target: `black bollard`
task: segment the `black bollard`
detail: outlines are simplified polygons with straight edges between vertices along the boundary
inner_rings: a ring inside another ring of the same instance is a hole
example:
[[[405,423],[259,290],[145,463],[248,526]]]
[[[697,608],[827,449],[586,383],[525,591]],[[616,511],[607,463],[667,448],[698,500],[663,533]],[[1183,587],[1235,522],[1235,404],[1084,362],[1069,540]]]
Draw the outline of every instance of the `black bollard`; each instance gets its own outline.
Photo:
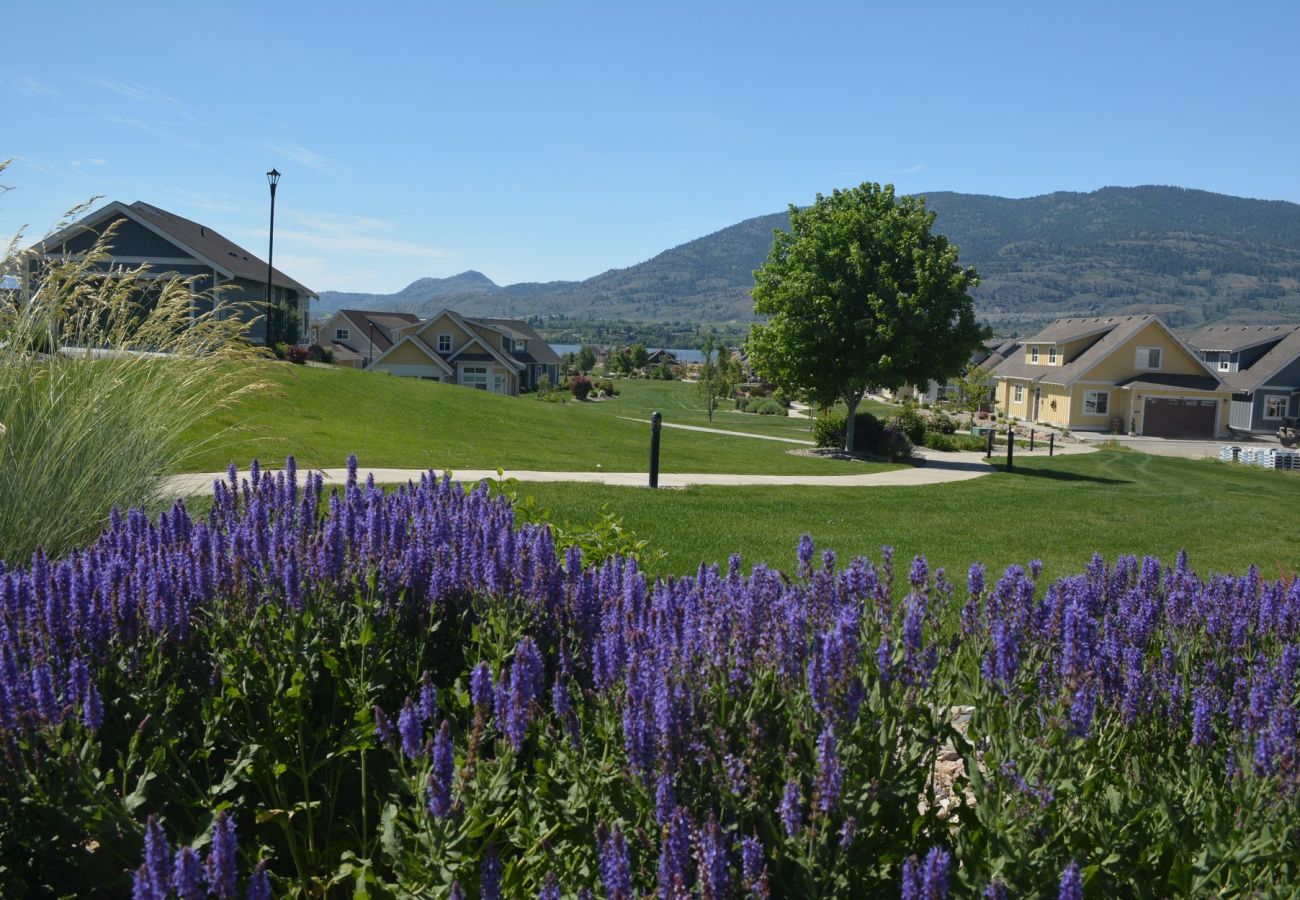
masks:
[[[1036,431],[1033,429],[1031,429],[1029,447],[1029,451],[1034,451],[1035,447],[1035,439]]]
[[[987,445],[986,454],[986,458],[990,458],[993,454],[996,428],[992,426],[986,433]]]
[[[1054,440],[1055,434],[1051,433],[1049,436],[1049,457],[1052,457],[1054,454]]]
[[[651,436],[649,482],[649,487],[653,489],[658,487],[661,423],[662,417],[660,412],[656,411],[652,414],[651,423],[652,429]]]
[[[1015,436],[1014,431],[1010,428],[1008,428],[1007,436],[1008,440],[1007,459],[1007,470],[1010,471],[1013,467],[1013,463]]]

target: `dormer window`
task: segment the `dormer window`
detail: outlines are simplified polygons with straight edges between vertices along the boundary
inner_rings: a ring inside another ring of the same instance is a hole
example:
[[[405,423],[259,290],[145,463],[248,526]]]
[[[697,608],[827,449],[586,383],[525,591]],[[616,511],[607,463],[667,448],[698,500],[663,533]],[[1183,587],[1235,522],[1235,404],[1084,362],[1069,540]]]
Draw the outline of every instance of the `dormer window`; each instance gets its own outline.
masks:
[[[1048,361],[1049,365],[1057,365],[1057,349],[1053,347],[1049,348],[1049,352]]]
[[[1036,345],[1030,348],[1030,360],[1031,364],[1035,364],[1039,363],[1040,350]]]
[[[514,352],[527,352],[527,340],[516,339],[513,346]]]
[[[503,336],[501,341],[502,349],[509,351],[512,349],[512,342],[511,338],[507,336]]]

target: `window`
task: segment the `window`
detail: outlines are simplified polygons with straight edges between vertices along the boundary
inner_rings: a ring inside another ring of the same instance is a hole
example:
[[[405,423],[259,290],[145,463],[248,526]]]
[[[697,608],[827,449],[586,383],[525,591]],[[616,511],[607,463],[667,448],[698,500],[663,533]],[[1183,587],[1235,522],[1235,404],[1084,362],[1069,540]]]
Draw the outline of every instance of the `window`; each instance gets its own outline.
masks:
[[[1284,395],[1266,395],[1264,401],[1264,413],[1263,417],[1266,419],[1280,419],[1286,416],[1289,398]]]
[[[1231,354],[1225,352],[1219,354],[1218,366],[1218,370],[1222,372],[1227,372],[1231,370]]]
[[[1057,349],[1053,347],[1049,349],[1049,358],[1048,356],[1049,365],[1056,365],[1057,361]]]
[[[487,390],[488,386],[488,372],[487,367],[477,366],[467,366],[460,369],[460,381],[461,385],[475,388],[481,390]]]
[[[501,342],[502,348],[507,351],[511,350],[512,344],[511,338],[507,336],[503,336]]]
[[[1030,352],[1030,362],[1036,365],[1039,361],[1039,348],[1036,346],[1032,346]]]
[[[452,350],[452,335],[449,333],[439,333],[437,336],[437,351],[440,353],[450,353]]]
[[[527,352],[527,340],[523,340],[515,339],[513,348],[514,352]]]
[[[1109,392],[1103,391],[1084,391],[1084,414],[1093,415],[1106,415],[1109,411],[1108,407],[1109,403]]]
[[[1024,389],[1022,385],[1016,384],[1013,389],[1013,401],[1016,403],[1022,403],[1024,398]]]
[[[335,330],[335,335],[334,339],[340,341],[347,341],[350,337],[350,333],[349,329],[343,328],[339,328]]]
[[[1135,367],[1141,369],[1157,370],[1161,368],[1161,362],[1162,352],[1160,348],[1148,347],[1139,347],[1136,352]]]

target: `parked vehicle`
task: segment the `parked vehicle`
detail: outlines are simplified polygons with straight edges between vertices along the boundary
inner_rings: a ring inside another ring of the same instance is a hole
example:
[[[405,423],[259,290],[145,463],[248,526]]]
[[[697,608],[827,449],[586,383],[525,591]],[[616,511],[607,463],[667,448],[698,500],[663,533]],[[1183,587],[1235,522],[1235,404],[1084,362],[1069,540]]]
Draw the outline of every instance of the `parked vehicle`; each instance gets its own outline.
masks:
[[[1300,426],[1297,425],[1297,419],[1293,417],[1285,417],[1277,432],[1278,438],[1283,447],[1289,448],[1295,446],[1300,440]]]

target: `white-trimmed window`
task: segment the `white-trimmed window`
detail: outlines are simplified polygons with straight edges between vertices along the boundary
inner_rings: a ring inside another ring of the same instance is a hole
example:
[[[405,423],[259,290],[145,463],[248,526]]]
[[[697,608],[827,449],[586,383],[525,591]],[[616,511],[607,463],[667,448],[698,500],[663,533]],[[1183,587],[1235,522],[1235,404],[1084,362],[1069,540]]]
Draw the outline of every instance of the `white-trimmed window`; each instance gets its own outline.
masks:
[[[1049,348],[1048,363],[1053,366],[1057,364],[1057,349],[1054,347]]]
[[[527,340],[516,339],[514,342],[513,349],[514,352],[527,352]]]
[[[1107,415],[1109,411],[1109,392],[1105,391],[1090,390],[1083,393],[1083,413],[1089,415]]]
[[[1135,360],[1135,367],[1139,369],[1154,370],[1158,370],[1161,368],[1162,356],[1162,352],[1161,348],[1155,347],[1138,347],[1136,351]]]
[[[484,366],[465,366],[460,369],[460,385],[487,391],[488,387],[488,369]]]
[[[334,339],[340,341],[345,341],[350,339],[350,333],[349,329],[343,328],[337,328],[335,331],[335,335]]]
[[[437,334],[437,351],[440,353],[449,353],[452,351],[453,337],[451,333],[444,333]]]
[[[1285,395],[1265,395],[1263,419],[1282,419],[1287,413],[1289,397]]]
[[[1013,402],[1018,403],[1022,403],[1024,398],[1024,389],[1023,385],[1017,384],[1013,386]]]
[[[1218,370],[1222,372],[1229,372],[1231,369],[1231,353],[1224,352],[1219,354],[1218,366]]]
[[[1030,362],[1036,365],[1039,361],[1039,348],[1036,346],[1032,346],[1030,349]]]

